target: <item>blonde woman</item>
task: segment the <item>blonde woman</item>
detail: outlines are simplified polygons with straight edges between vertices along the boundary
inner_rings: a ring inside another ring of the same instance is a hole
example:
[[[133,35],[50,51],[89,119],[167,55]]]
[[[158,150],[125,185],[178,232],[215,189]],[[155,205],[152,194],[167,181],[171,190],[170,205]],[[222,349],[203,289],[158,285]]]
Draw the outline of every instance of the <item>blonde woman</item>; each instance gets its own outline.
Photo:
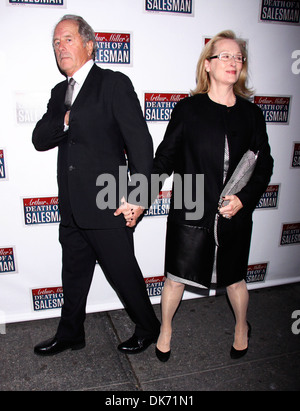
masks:
[[[252,93],[247,87],[247,56],[243,40],[237,39],[233,31],[224,31],[213,38],[204,48],[197,67],[197,86],[191,96],[179,102],[174,109],[162,143],[158,147],[154,162],[154,173],[170,175],[174,172],[182,177],[187,174],[194,176],[204,174],[204,212],[202,218],[195,220],[191,218],[191,210],[187,210],[183,196],[181,209],[174,207],[174,196],[176,196],[176,185],[174,185],[167,230],[165,266],[167,277],[162,296],[162,324],[156,348],[156,354],[160,361],[167,361],[171,353],[172,320],[181,300],[185,284],[201,287],[210,288],[213,282],[218,287],[226,287],[236,320],[234,338],[230,353],[232,358],[239,358],[247,353],[250,334],[250,325],[247,321],[247,311],[249,297],[245,280],[247,269],[252,227],[252,214],[259,199],[267,187],[272,174],[273,164],[263,115],[260,109],[248,100]],[[218,209],[218,200],[223,187],[230,177],[243,155],[249,149],[259,154],[256,168],[249,182],[238,194],[224,197],[228,204]],[[220,215],[218,229],[219,246],[216,247],[213,230],[215,216],[218,211]],[[195,178],[190,189],[194,200],[197,193],[196,180]],[[184,197],[184,183],[181,191]]]

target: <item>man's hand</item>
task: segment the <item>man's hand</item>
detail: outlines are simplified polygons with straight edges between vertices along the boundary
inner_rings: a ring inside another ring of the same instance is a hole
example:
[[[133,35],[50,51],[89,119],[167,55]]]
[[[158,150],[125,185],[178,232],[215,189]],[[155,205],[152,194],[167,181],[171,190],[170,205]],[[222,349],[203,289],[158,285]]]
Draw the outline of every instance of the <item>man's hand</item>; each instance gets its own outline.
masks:
[[[67,111],[65,115],[64,122],[65,125],[68,126],[69,126],[69,119],[70,111]]]
[[[115,216],[119,216],[122,213],[126,221],[126,226],[130,227],[134,227],[136,224],[138,219],[142,214],[144,210],[145,209],[140,206],[130,204],[126,202],[124,196],[121,200],[121,206],[116,210],[114,214]]]

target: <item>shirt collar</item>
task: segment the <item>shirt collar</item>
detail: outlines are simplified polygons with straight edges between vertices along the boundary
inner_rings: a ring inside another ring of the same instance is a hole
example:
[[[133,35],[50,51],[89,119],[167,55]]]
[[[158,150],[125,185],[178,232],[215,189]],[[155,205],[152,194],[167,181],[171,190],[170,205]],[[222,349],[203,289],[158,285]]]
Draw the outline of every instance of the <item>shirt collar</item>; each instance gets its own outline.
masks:
[[[90,59],[71,77],[77,82],[76,83],[81,86],[84,82],[91,69],[94,64],[94,60]],[[70,77],[68,77],[68,81],[70,78]]]

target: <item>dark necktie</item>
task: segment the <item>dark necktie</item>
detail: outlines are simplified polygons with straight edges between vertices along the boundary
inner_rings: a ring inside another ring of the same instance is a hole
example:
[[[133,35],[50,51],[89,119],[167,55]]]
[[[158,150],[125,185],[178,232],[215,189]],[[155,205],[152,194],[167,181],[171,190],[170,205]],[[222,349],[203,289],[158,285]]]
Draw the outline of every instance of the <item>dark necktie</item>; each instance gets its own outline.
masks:
[[[70,78],[67,89],[65,97],[65,105],[68,111],[69,109],[70,111],[72,104],[72,99],[74,88],[75,83],[76,83],[74,79],[72,78]]]

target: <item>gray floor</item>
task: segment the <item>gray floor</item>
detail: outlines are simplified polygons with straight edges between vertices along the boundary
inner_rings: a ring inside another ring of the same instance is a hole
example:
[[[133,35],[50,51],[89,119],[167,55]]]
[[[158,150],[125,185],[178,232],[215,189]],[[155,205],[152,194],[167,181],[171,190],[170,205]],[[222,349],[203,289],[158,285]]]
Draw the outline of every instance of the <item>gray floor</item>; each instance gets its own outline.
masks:
[[[163,364],[156,359],[153,345],[146,351],[138,355],[128,356],[118,352],[116,347],[119,342],[131,336],[132,326],[124,310],[120,310],[104,313],[88,314],[86,322],[87,347],[79,351],[66,351],[54,357],[43,358],[33,354],[33,345],[52,336],[56,332],[57,319],[10,324],[6,325],[6,335],[0,335],[0,391],[106,391],[110,393],[124,391],[172,392],[197,391],[300,391],[300,335],[292,333],[292,313],[296,310],[300,310],[300,283],[251,291],[250,296],[249,317],[253,330],[247,355],[241,360],[230,360],[229,353],[233,338],[234,321],[225,295],[186,301],[182,302],[174,323],[174,334],[172,342],[172,354],[169,362]],[[160,318],[160,306],[156,305],[155,310]],[[300,331],[300,324],[296,324],[295,329]]]

